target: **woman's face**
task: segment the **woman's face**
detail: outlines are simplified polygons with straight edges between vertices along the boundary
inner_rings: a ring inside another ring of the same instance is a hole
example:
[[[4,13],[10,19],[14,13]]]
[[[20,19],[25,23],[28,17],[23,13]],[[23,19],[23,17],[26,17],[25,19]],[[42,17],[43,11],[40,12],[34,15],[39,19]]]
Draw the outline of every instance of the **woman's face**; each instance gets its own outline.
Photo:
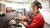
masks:
[[[36,5],[32,3],[31,6],[31,11],[34,12],[38,10]]]

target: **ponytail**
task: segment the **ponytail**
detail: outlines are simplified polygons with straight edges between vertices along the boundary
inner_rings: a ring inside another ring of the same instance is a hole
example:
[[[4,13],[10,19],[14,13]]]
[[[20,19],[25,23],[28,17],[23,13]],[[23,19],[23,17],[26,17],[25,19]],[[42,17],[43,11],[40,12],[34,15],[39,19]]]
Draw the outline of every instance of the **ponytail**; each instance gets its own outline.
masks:
[[[38,10],[39,8],[42,9],[41,3],[37,1],[34,1],[33,4],[35,4],[37,7]]]

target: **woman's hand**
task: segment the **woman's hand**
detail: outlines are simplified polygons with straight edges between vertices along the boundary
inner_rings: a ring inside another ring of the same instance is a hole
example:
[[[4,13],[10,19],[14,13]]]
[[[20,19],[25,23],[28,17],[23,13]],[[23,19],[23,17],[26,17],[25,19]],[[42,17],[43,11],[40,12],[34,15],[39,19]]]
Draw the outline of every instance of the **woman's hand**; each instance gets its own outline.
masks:
[[[26,18],[26,16],[21,16],[23,15],[18,14],[18,16],[14,18],[21,20],[25,20],[23,19]]]

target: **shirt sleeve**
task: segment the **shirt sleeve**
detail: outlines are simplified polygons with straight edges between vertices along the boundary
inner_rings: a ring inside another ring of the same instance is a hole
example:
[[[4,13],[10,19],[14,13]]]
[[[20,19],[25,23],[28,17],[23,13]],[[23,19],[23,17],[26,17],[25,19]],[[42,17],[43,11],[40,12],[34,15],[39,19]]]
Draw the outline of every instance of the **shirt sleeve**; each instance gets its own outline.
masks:
[[[26,28],[35,28],[40,25],[42,25],[42,28],[44,24],[42,15],[38,14],[38,15],[34,17],[31,23],[32,24],[26,25]]]
[[[26,26],[28,28],[32,28],[37,26],[41,21],[41,19],[40,18],[37,18],[33,19],[33,20],[31,24]]]

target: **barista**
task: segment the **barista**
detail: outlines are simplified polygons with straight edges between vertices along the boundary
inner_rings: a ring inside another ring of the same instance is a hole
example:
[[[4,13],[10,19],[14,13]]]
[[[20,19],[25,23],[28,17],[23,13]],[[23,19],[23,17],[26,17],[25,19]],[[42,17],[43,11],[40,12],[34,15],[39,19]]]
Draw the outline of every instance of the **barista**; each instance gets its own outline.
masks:
[[[23,18],[22,20],[24,20],[20,23],[23,23],[26,27],[27,28],[43,28],[44,26],[44,19],[42,15],[39,11],[39,9],[43,8],[42,7],[40,2],[36,1],[35,0],[32,4],[31,2],[31,6],[32,10],[31,8],[32,13],[31,17],[33,17],[29,19],[32,19],[30,23],[31,24],[27,24],[27,21],[29,21],[28,17],[27,19],[26,16],[23,16],[23,17],[19,15],[19,16]]]

